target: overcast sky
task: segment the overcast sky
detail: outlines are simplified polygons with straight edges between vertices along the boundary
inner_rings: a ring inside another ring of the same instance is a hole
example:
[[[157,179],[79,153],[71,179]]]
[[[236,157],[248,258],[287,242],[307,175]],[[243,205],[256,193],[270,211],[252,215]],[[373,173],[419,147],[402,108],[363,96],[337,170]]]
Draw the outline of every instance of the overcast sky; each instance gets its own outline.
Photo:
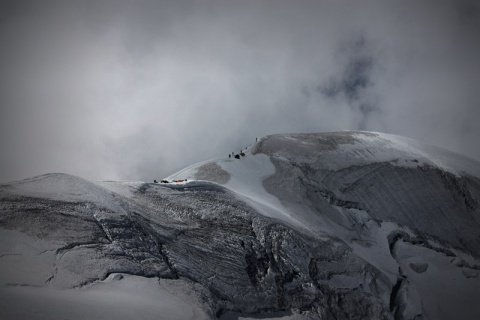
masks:
[[[399,134],[452,150],[480,161],[480,7],[477,1],[312,1],[294,0],[110,1],[2,1],[0,5],[0,181],[10,181],[50,172],[64,172],[95,180],[150,180],[162,178],[188,165],[244,148],[258,137],[275,133],[368,130]]]

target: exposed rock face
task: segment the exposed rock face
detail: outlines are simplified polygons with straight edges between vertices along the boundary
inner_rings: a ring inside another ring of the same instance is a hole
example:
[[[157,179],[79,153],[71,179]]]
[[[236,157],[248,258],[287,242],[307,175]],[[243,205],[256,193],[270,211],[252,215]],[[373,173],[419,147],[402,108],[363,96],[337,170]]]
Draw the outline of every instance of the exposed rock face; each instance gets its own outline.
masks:
[[[124,212],[112,212],[97,202],[62,201],[25,196],[14,191],[7,185],[2,187],[0,219],[2,228],[20,231],[49,244],[47,266],[51,274],[44,278],[44,285],[65,288],[78,287],[106,277],[113,273],[125,273],[150,277],[173,278],[185,278],[201,284],[211,292],[211,297],[205,297],[211,314],[221,314],[225,310],[244,312],[275,311],[295,308],[311,316],[322,316],[328,319],[377,317],[388,318],[388,297],[381,296],[391,290],[388,280],[377,270],[354,255],[348,247],[336,239],[329,237],[314,239],[259,214],[229,191],[214,184],[206,184],[201,187],[174,190],[158,184],[141,184],[131,187],[134,196],[130,199],[112,194]],[[30,281],[18,284],[33,285]],[[63,175],[56,175],[56,179],[63,179]],[[44,179],[52,178],[47,174]]]
[[[426,271],[427,271],[428,267],[428,263],[410,263],[409,265],[411,269],[418,273],[422,273]]]
[[[464,297],[480,293],[480,208],[480,180],[473,175],[456,174],[408,154],[391,160],[367,161],[364,155],[373,151],[366,147],[359,147],[358,133],[343,132],[314,135],[277,135],[262,139],[238,164],[245,165],[247,159],[257,153],[267,154],[277,171],[263,182],[265,189],[277,197],[289,213],[300,222],[296,225],[263,215],[251,201],[227,188],[230,174],[217,163],[202,164],[196,171],[196,178],[213,182],[195,181],[179,184],[130,183],[114,182],[92,183],[71,175],[49,174],[18,182],[0,185],[0,236],[4,246],[0,245],[0,286],[25,286],[63,288],[80,288],[107,278],[123,282],[121,274],[170,279],[170,283],[187,283],[194,289],[197,301],[210,318],[220,318],[224,315],[289,313],[294,319],[439,319],[433,304],[444,302],[442,292],[433,286],[438,270],[446,270],[461,279],[440,284],[459,297],[458,309],[475,308]],[[456,315],[468,320],[471,313],[449,313],[451,309],[442,311],[444,319]],[[6,244],[25,240],[32,248],[10,246]],[[368,139],[376,139],[374,133],[364,133]]]
[[[206,180],[214,182],[221,184],[225,184],[229,181],[230,177],[230,174],[222,169],[218,164],[214,163],[208,163],[199,167],[195,177],[198,180]]]

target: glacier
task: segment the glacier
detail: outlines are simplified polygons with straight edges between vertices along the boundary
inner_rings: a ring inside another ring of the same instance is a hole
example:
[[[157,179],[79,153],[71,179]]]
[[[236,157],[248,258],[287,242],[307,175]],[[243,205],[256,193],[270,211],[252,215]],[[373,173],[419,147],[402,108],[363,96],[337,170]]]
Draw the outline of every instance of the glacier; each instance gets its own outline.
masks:
[[[112,319],[259,319],[477,319],[480,312],[476,297],[480,295],[480,163],[457,154],[407,138],[378,132],[344,131],[309,134],[277,134],[264,137],[246,149],[241,159],[219,158],[195,164],[165,178],[183,182],[161,184],[138,181],[89,181],[68,174],[54,173],[0,185],[0,319],[80,319],[89,318]]]

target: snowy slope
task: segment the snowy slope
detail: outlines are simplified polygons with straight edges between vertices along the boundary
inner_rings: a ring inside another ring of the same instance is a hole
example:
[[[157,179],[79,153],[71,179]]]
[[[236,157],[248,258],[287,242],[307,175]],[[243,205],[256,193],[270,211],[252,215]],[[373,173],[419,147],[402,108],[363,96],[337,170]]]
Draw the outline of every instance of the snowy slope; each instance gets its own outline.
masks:
[[[264,154],[252,155],[250,149],[245,150],[245,157],[242,157],[241,161],[233,158],[212,160],[188,167],[166,178],[166,180],[179,180],[186,179],[191,183],[198,180],[198,178],[219,183],[245,198],[251,204],[264,215],[282,220],[287,223],[294,224],[300,223],[296,219],[292,218],[282,205],[278,198],[267,192],[263,185],[264,180],[275,173],[275,167],[268,157]],[[219,180],[219,176],[224,177]]]
[[[465,157],[402,137],[372,132],[334,132],[314,134],[288,134],[267,136],[245,151],[244,157],[214,159],[193,165],[166,178],[183,181],[162,184],[126,181],[91,182],[66,174],[49,174],[0,186],[0,319],[63,318],[68,313],[70,319],[96,318],[107,319],[137,318],[200,319],[216,318],[341,319],[477,319],[480,309],[474,298],[480,295],[480,164]]]

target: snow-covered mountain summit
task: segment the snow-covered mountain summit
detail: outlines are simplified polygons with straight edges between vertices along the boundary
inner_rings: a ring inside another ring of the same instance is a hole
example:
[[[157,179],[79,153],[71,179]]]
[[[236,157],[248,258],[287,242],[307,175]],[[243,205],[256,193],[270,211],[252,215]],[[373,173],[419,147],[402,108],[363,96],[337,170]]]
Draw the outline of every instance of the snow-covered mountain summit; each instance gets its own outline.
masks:
[[[292,134],[272,135],[260,140],[257,144],[245,151],[245,156],[240,159],[218,159],[192,166],[168,178],[202,179],[219,183],[259,204],[259,209],[266,203],[271,209],[266,214],[289,222],[303,225],[308,229],[312,229],[311,217],[325,216],[341,225],[347,223],[338,213],[338,207],[358,210],[367,215],[370,219],[393,222],[445,240],[458,247],[480,257],[480,191],[479,187],[480,163],[457,154],[403,137],[380,133],[347,131],[315,134]]]
[[[274,318],[311,319],[477,319],[480,309],[475,297],[480,296],[480,164],[474,160],[402,137],[378,133],[349,131],[313,134],[287,134],[267,136],[245,150],[239,158],[214,159],[193,165],[164,179],[172,183],[122,182],[92,182],[64,174],[50,174],[0,186],[0,319],[35,318],[35,314],[47,314],[49,318],[86,318],[106,314],[105,318],[156,318],[163,315],[169,318],[247,318],[252,315]],[[111,308],[116,301],[122,304],[117,308]]]

